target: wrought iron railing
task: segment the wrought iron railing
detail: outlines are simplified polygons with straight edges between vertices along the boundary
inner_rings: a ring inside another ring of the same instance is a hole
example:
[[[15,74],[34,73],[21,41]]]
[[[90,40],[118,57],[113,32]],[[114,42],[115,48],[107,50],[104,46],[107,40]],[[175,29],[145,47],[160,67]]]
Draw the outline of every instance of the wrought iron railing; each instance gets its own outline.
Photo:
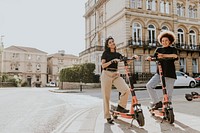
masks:
[[[135,40],[132,39],[128,40],[128,45],[131,46],[135,48],[139,47],[148,48],[155,48],[159,46],[160,46],[162,45],[158,43],[160,42],[153,40],[148,40],[144,41],[140,40]],[[192,44],[180,43],[176,43],[172,45],[179,49],[183,50],[198,51],[200,50],[200,45]]]

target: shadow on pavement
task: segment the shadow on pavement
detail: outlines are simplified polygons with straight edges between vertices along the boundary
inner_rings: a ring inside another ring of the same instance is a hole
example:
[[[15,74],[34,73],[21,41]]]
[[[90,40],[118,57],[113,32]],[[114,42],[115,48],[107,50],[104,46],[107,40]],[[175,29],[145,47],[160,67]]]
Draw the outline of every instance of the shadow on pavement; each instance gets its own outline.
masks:
[[[162,118],[156,117],[154,115],[155,120],[159,123],[160,123],[160,125],[161,133],[200,133],[200,131],[194,129],[176,120],[175,121],[173,124],[170,124],[166,121],[164,120],[161,124]]]
[[[105,123],[104,128],[104,133],[113,133],[111,132],[116,133],[118,131],[120,131],[124,133],[148,133],[148,131],[141,127],[140,127],[133,125],[131,127],[131,124],[127,122],[123,121],[119,119],[115,119],[114,123],[116,124],[112,125]],[[117,126],[118,129],[117,129],[113,131],[111,128],[113,126],[115,126],[113,125]]]

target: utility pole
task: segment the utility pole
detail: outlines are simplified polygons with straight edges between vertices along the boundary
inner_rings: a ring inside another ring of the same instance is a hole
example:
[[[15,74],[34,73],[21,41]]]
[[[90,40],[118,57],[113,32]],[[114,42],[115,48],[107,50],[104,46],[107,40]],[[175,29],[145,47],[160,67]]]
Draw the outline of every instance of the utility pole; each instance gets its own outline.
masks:
[[[3,87],[3,49],[4,51],[3,39],[4,35],[1,35],[0,38],[0,42],[1,40],[0,44],[0,48],[1,60],[1,87]]]

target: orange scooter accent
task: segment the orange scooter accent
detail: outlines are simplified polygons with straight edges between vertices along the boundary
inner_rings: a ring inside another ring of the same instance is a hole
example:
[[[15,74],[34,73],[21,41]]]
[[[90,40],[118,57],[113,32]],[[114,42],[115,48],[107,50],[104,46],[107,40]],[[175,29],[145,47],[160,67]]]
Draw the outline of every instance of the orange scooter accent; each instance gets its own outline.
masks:
[[[196,92],[192,91],[194,92],[191,92],[191,94],[185,94],[185,98],[189,101],[193,101],[191,100],[200,98],[200,94]]]
[[[131,105],[129,113],[123,113],[116,111],[116,107],[112,106],[111,107],[111,111],[110,109],[111,114],[115,120],[116,118],[117,120],[118,116],[129,119],[132,119],[131,124],[132,127],[132,123],[134,119],[136,119],[139,125],[140,126],[144,126],[145,123],[144,118],[143,112],[141,108],[141,104],[139,104],[134,90],[133,78],[130,73],[129,70],[127,61],[129,60],[133,60],[136,58],[129,59],[126,57],[124,57],[119,60],[124,62],[124,63],[126,74],[126,78],[128,79],[131,93],[132,94],[132,98]]]
[[[161,109],[156,110],[151,108],[149,108],[150,113],[154,116],[154,115],[157,116],[163,117],[162,121],[163,123],[163,120],[167,120],[170,124],[174,123],[174,116],[173,109],[170,105],[171,103],[169,101],[167,92],[166,87],[165,76],[164,78],[162,69],[161,65],[161,62],[159,61],[165,60],[169,60],[174,58],[165,58],[159,59],[155,57],[153,57],[152,56],[151,61],[156,61],[158,67],[161,83],[162,84],[163,96],[162,105],[163,105]]]

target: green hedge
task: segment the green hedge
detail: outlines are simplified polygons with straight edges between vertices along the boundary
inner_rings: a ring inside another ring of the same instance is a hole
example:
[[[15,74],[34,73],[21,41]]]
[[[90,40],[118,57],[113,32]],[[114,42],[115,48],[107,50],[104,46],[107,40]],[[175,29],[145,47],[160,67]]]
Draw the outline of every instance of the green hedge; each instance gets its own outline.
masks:
[[[60,82],[76,82],[91,83],[95,83],[93,82],[97,83],[99,80],[99,76],[94,74],[95,66],[95,64],[91,63],[84,63],[86,64],[76,65],[75,66],[68,68],[62,69],[59,76],[60,80]]]

